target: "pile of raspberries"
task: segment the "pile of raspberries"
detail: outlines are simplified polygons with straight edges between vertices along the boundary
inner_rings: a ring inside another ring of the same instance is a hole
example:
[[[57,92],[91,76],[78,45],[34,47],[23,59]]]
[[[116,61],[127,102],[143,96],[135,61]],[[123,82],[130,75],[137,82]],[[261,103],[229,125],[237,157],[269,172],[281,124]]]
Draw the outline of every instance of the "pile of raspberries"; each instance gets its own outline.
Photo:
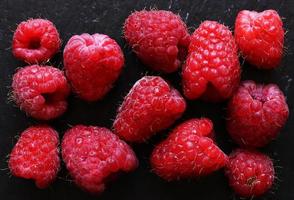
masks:
[[[249,80],[240,83],[241,73],[239,54],[249,63],[260,69],[272,69],[279,66],[283,54],[284,32],[282,20],[276,11],[268,10],[261,12],[243,10],[239,12],[235,22],[234,36],[228,27],[215,21],[203,21],[191,36],[186,25],[179,16],[169,11],[159,10],[144,10],[134,12],[126,19],[123,28],[124,38],[142,63],[151,69],[162,73],[173,73],[181,69],[182,94],[171,86],[168,82],[159,76],[145,76],[136,82],[124,99],[118,110],[111,130],[103,127],[79,125],[74,126],[67,130],[60,143],[59,134],[43,122],[61,116],[68,107],[67,98],[71,91],[79,98],[87,102],[101,100],[110,91],[121,72],[125,62],[123,52],[115,40],[106,35],[97,33],[91,35],[87,33],[71,36],[63,51],[64,70],[46,64],[61,47],[60,35],[53,23],[44,19],[30,19],[19,24],[14,34],[12,45],[12,52],[15,57],[25,62],[29,65],[18,69],[12,78],[12,97],[21,110],[29,116],[41,121],[41,125],[37,125],[27,128],[20,136],[10,155],[9,165],[12,175],[33,180],[38,188],[48,187],[55,179],[59,171],[62,159],[75,184],[82,189],[93,194],[102,194],[107,184],[122,172],[131,172],[140,165],[130,144],[146,142],[154,135],[174,124],[188,108],[185,99],[218,102],[228,100],[226,128],[231,137],[240,147],[227,156],[216,144],[213,123],[209,118],[194,118],[177,125],[163,141],[156,145],[150,157],[152,171],[167,181],[196,178],[205,176],[223,168],[232,189],[241,197],[250,197],[262,195],[270,189],[275,179],[275,172],[272,160],[266,155],[256,149],[264,146],[277,137],[288,118],[289,111],[284,94],[276,84],[258,84]]]

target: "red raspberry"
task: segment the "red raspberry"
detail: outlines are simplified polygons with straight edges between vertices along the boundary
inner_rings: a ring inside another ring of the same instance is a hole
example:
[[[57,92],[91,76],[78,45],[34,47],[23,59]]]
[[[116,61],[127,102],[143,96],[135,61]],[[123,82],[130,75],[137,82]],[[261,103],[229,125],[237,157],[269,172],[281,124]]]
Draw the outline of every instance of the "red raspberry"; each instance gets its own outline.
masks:
[[[184,178],[190,178],[207,175],[223,167],[227,161],[227,157],[217,146],[211,139],[204,136],[212,134],[213,126],[211,121],[207,119],[193,119],[180,125],[173,130],[166,140],[165,140],[156,146],[151,156],[151,165],[156,174],[169,181]]]
[[[83,189],[94,194],[98,194],[104,191],[106,183],[120,172],[128,172],[134,170],[139,165],[135,154],[131,148],[108,129],[104,128],[79,125],[72,128],[65,133],[62,143],[62,156],[67,168],[68,169],[76,184]]]
[[[249,147],[261,147],[269,143],[272,139],[276,138],[279,132],[286,122],[289,114],[288,106],[285,99],[284,95],[277,85],[272,84],[266,85],[259,85],[252,81],[244,81],[241,85],[230,101],[228,107],[228,114],[227,129],[231,136],[239,145]]]
[[[32,179],[35,181],[37,188],[45,188],[49,186],[55,179],[59,170],[60,164],[58,144],[59,146],[59,138],[57,132],[49,126],[38,126],[33,126],[25,130],[21,135],[17,143],[14,147],[10,155],[9,162],[9,167],[13,175],[19,177],[27,179]]]
[[[153,69],[159,71],[170,73],[175,71],[179,68],[189,43],[190,37],[186,26],[179,16],[169,11],[159,10],[153,10],[149,11],[143,10],[132,13],[126,20],[124,26],[124,37],[144,64]]]
[[[174,89],[160,77],[156,76],[145,76],[136,82],[124,100],[118,111],[116,118],[113,125],[115,133],[124,139],[131,142],[144,142],[154,134],[159,131],[168,128],[177,119],[182,115],[186,107],[185,101],[175,88]]]
[[[204,21],[194,32],[191,38],[191,42],[189,46],[189,54],[182,73],[183,81],[183,88],[185,96],[190,99],[196,99],[200,97],[209,101],[220,101],[229,98],[237,87],[240,79],[240,68],[237,51],[237,47],[231,32],[226,26],[213,21]]]
[[[111,89],[112,85],[118,77],[124,64],[124,56],[118,44],[112,39],[106,35],[100,34],[96,34],[90,35],[86,33],[80,35],[76,35],[71,38],[66,45],[64,51],[64,65],[66,72],[66,74],[74,90],[78,95],[81,98],[87,101],[94,101],[103,98],[106,93]]]
[[[269,69],[274,68],[278,66],[281,60],[283,52],[284,34],[283,23],[280,17],[276,11],[272,10],[267,10],[260,13],[253,11],[244,10],[240,11],[236,19],[235,26],[235,38],[240,50],[247,61],[252,64],[257,66],[258,68]]]
[[[13,36],[12,51],[15,57],[26,62],[31,64],[44,62],[49,60],[59,49],[61,45],[61,41],[59,37],[59,33],[53,23],[48,20],[42,19],[30,19],[20,23],[17,28]]]
[[[228,164],[226,168],[226,174],[229,179],[229,183],[235,192],[241,196],[246,197],[260,196],[270,189],[274,181],[274,173],[275,175],[273,164],[269,157],[257,151],[249,150],[238,149],[230,155]]]
[[[206,118],[197,119],[195,118],[196,119],[191,119],[184,122],[177,126],[177,130],[178,130],[183,133],[183,132],[187,132],[188,133],[192,131],[193,133],[199,136],[208,137],[212,139],[214,138],[214,134],[213,125],[212,121],[210,119]]]
[[[67,108],[67,104],[66,99],[69,94],[70,90],[69,86],[63,72],[56,68],[49,66],[45,66],[33,65],[31,66],[27,66],[18,70],[16,74],[14,74],[13,79],[12,87],[13,91],[13,97],[15,101],[20,107],[20,109],[24,111],[29,115],[37,119],[43,120],[47,120],[55,118],[63,114]]]

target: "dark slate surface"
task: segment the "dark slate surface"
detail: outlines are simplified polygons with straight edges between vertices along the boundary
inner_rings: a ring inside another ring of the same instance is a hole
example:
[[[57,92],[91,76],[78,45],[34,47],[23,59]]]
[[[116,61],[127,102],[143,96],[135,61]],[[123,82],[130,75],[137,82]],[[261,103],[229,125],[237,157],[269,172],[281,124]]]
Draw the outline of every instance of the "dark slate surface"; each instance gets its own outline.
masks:
[[[260,0],[256,1],[250,0],[235,1],[231,0],[189,0],[143,1],[133,0],[99,0],[95,1],[75,0],[0,0],[0,7],[0,160],[0,199],[13,200],[86,199],[98,199],[87,194],[75,187],[70,181],[66,171],[63,167],[56,182],[47,189],[43,190],[38,190],[31,181],[11,177],[7,168],[7,157],[16,141],[16,136],[27,127],[38,122],[26,116],[8,100],[8,94],[10,89],[11,77],[15,70],[25,64],[13,58],[11,51],[11,44],[12,36],[17,24],[31,17],[40,17],[49,19],[55,23],[61,35],[64,44],[73,34],[90,33],[104,33],[117,40],[123,49],[126,59],[126,65],[115,87],[103,101],[88,104],[72,96],[69,99],[69,108],[65,115],[49,123],[59,131],[61,137],[69,125],[82,124],[104,126],[110,128],[119,104],[134,82],[146,74],[157,74],[144,67],[126,45],[122,37],[122,25],[125,19],[132,11],[147,8],[154,8],[171,10],[180,14],[190,28],[191,32],[205,19],[216,20],[233,28],[234,20],[238,11],[244,9],[262,10],[272,8],[277,10],[284,19],[285,29],[290,32],[286,33],[285,54],[281,68],[271,71],[260,71],[250,67],[247,63],[243,64],[243,70],[242,79],[252,79],[261,83],[277,83],[286,94],[290,109],[293,112],[294,89],[292,80],[294,75],[293,67],[294,61],[293,54],[294,34],[291,30],[294,26],[294,1],[272,0]],[[124,175],[111,185],[107,189],[99,198],[100,200],[119,199],[163,200],[188,199],[223,200],[238,199],[230,189],[222,171],[201,179],[167,183],[151,173],[148,158],[153,146],[167,135],[167,131],[163,131],[147,144],[134,146],[140,161],[140,167],[133,173]],[[260,199],[277,200],[294,200],[294,150],[294,132],[293,116],[291,112],[288,123],[277,140],[261,150],[272,157],[277,168],[277,179],[272,191]],[[196,101],[188,103],[188,108],[183,118],[176,123],[194,117],[205,116],[211,118],[214,122],[217,135],[217,141],[222,149],[228,154],[235,146],[229,138],[224,127],[226,103],[218,104],[212,104]],[[164,77],[173,83],[175,87],[180,88],[180,77],[178,72]],[[58,53],[52,62],[56,66],[62,68],[62,54]]]

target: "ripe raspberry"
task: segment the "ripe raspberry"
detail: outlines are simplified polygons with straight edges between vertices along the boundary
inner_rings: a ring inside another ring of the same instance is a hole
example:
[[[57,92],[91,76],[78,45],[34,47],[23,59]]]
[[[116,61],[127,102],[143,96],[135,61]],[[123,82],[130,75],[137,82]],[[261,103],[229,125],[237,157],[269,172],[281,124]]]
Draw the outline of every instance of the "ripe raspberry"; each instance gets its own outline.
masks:
[[[154,70],[169,73],[176,71],[180,67],[181,61],[185,58],[185,53],[189,43],[190,37],[186,26],[179,16],[169,11],[159,10],[153,10],[149,11],[144,10],[133,12],[126,20],[124,26],[124,37],[144,64]]]
[[[237,87],[240,79],[240,67],[237,52],[237,47],[231,32],[226,26],[213,21],[204,21],[194,32],[191,38],[191,42],[189,46],[189,54],[182,73],[183,83],[183,88],[185,96],[190,99],[196,99],[201,97],[205,100],[212,101],[220,101],[229,98]]]
[[[229,161],[226,170],[226,174],[229,179],[229,183],[235,192],[241,196],[246,197],[260,196],[270,189],[274,181],[274,173],[275,175],[273,164],[269,157],[257,151],[249,150],[238,149],[232,153],[229,157]]]
[[[235,38],[240,50],[247,61],[252,64],[257,66],[258,68],[269,69],[274,68],[278,66],[281,60],[283,52],[284,34],[283,23],[280,17],[276,11],[272,10],[267,10],[260,13],[253,11],[244,10],[240,11],[236,19],[235,26]]]
[[[17,143],[14,147],[10,155],[9,162],[9,167],[11,171],[12,175],[23,178],[28,179],[33,179],[35,183],[38,188],[45,188],[49,186],[55,179],[59,170],[60,164],[58,144],[59,146],[59,138],[57,132],[49,126],[42,125],[44,126],[38,125],[40,126],[33,126],[25,130],[21,135]]]
[[[188,133],[192,131],[193,133],[199,136],[208,137],[212,139],[214,138],[214,135],[213,124],[211,120],[207,118],[203,118],[199,119],[191,119],[184,122],[177,126],[178,133],[179,132],[186,132]]]
[[[70,90],[69,86],[63,72],[56,68],[50,66],[46,66],[32,65],[19,69],[13,77],[12,90],[13,88],[13,97],[16,103],[19,105],[20,109],[24,111],[29,115],[37,119],[43,120],[47,120],[55,118],[63,114],[67,108],[67,104],[66,99],[69,94]]]
[[[64,51],[64,64],[67,76],[74,90],[78,95],[81,98],[88,101],[94,101],[103,98],[106,93],[111,89],[112,85],[118,77],[124,64],[124,56],[118,44],[112,39],[106,35],[100,34],[96,34],[90,35],[85,33],[81,35],[76,35],[71,38],[66,45]]]
[[[17,28],[13,36],[12,51],[15,57],[26,62],[31,64],[44,62],[49,60],[59,49],[61,45],[61,41],[59,37],[59,33],[53,23],[48,20],[42,19],[30,19],[20,23]]]
[[[115,133],[124,139],[131,142],[144,142],[154,134],[159,131],[169,127],[177,119],[182,115],[185,110],[186,106],[185,100],[181,96],[178,91],[170,87],[161,77],[155,76],[145,76],[136,82],[124,100],[118,111],[116,118],[113,125]]]
[[[106,183],[120,172],[128,172],[134,170],[139,165],[135,154],[131,148],[108,129],[104,128],[79,125],[72,128],[65,133],[62,143],[62,156],[67,168],[68,169],[76,184],[83,189],[94,194],[98,194],[104,191]]]
[[[252,81],[244,81],[241,85],[230,101],[228,107],[228,116],[227,127],[228,131],[235,142],[242,146],[251,147],[261,147],[269,143],[272,139],[276,138],[280,130],[286,123],[289,113],[288,107],[284,95],[277,85],[272,84],[266,85],[259,85]]]
[[[211,121],[207,119],[192,119],[180,125],[172,131],[168,138],[156,146],[151,156],[151,165],[156,174],[169,181],[184,178],[193,178],[209,174],[225,166],[227,161],[227,157],[217,146],[213,141],[213,140],[204,136],[212,134],[213,126]]]

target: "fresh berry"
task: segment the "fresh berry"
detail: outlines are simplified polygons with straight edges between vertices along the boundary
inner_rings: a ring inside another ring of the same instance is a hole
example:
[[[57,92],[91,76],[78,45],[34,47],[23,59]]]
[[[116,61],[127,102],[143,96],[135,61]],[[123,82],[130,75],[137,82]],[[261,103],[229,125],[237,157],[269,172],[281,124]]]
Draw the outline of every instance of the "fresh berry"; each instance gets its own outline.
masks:
[[[145,76],[136,82],[124,100],[118,111],[116,118],[113,125],[115,133],[124,139],[131,142],[144,142],[154,134],[159,131],[168,128],[172,124],[182,115],[185,110],[186,106],[185,100],[183,98],[176,89],[173,88],[159,76]]]
[[[74,181],[78,186],[87,191],[94,194],[99,194],[104,191],[106,183],[121,172],[128,172],[134,170],[139,165],[135,154],[132,149],[128,145],[109,130],[105,128],[90,126],[76,125],[65,133],[62,143],[62,156],[68,170]]]
[[[19,69],[13,77],[12,90],[13,88],[13,98],[18,105],[19,105],[20,109],[24,111],[29,115],[37,119],[44,120],[49,120],[57,117],[63,114],[67,107],[67,103],[66,99],[69,94],[70,90],[69,86],[63,72],[56,68],[49,66],[45,66],[33,65],[32,66],[28,66]]]
[[[112,87],[112,85],[118,77],[124,64],[124,57],[120,47],[115,41],[106,35],[100,34],[96,34],[90,35],[86,33],[80,35],[76,35],[71,38],[66,45],[64,51],[64,65],[67,76],[75,92],[81,98],[87,101],[93,101],[102,99],[105,95]]]
[[[220,101],[229,98],[237,87],[240,79],[240,68],[237,51],[237,47],[233,36],[228,27],[213,21],[204,21],[194,32],[191,38],[191,42],[189,46],[189,54],[182,73],[183,83],[183,88],[185,96],[190,99],[194,99],[201,98],[208,101]]]
[[[61,41],[57,30],[53,23],[48,20],[42,19],[30,19],[20,23],[17,28],[13,36],[12,51],[15,57],[26,62],[31,64],[35,64],[47,61],[58,51],[61,45]]]
[[[260,68],[265,69],[269,69],[277,67],[281,61],[282,56],[283,52],[284,36],[283,23],[279,15],[276,11],[272,10],[267,10],[259,13],[254,11],[242,10],[244,11],[240,11],[236,19],[235,26],[235,38],[241,52],[247,61],[252,64]]]
[[[289,111],[284,95],[277,85],[272,84],[266,85],[259,85],[252,81],[244,81],[241,85],[230,101],[228,107],[228,116],[227,127],[228,131],[235,142],[242,146],[249,147],[261,147],[269,143],[272,139],[276,138],[279,132],[288,119]]]
[[[31,179],[35,181],[36,186],[39,188],[45,188],[49,186],[55,179],[59,170],[60,164],[58,144],[59,146],[59,138],[57,132],[49,126],[42,125],[44,126],[38,125],[40,126],[33,126],[25,130],[20,136],[17,143],[14,147],[10,155],[9,162],[9,167],[11,171],[12,175],[23,178],[27,179]]]
[[[263,194],[270,189],[274,181],[274,176],[275,174],[273,164],[269,157],[257,151],[249,150],[238,149],[232,153],[229,157],[229,161],[226,170],[226,174],[229,180],[230,185],[237,194],[244,197],[250,197],[259,196]]]
[[[202,118],[200,119],[191,119],[184,122],[177,126],[177,130],[183,133],[183,132],[187,132],[188,133],[192,131],[193,133],[199,136],[208,137],[212,139],[214,138],[214,134],[213,125],[212,121],[206,118]]]
[[[156,146],[151,156],[151,165],[156,174],[169,181],[185,178],[193,178],[209,174],[225,166],[227,161],[227,157],[210,138],[204,136],[212,134],[213,126],[211,121],[207,119],[193,119],[180,125],[173,130],[166,140],[165,140]]]
[[[124,37],[133,49],[133,50],[145,65],[157,71],[161,71],[167,73],[175,72],[180,66],[182,61],[185,57],[190,38],[186,25],[181,19],[180,16],[169,11],[159,10],[153,10],[149,11],[143,10],[134,12],[126,19],[124,26]]]

